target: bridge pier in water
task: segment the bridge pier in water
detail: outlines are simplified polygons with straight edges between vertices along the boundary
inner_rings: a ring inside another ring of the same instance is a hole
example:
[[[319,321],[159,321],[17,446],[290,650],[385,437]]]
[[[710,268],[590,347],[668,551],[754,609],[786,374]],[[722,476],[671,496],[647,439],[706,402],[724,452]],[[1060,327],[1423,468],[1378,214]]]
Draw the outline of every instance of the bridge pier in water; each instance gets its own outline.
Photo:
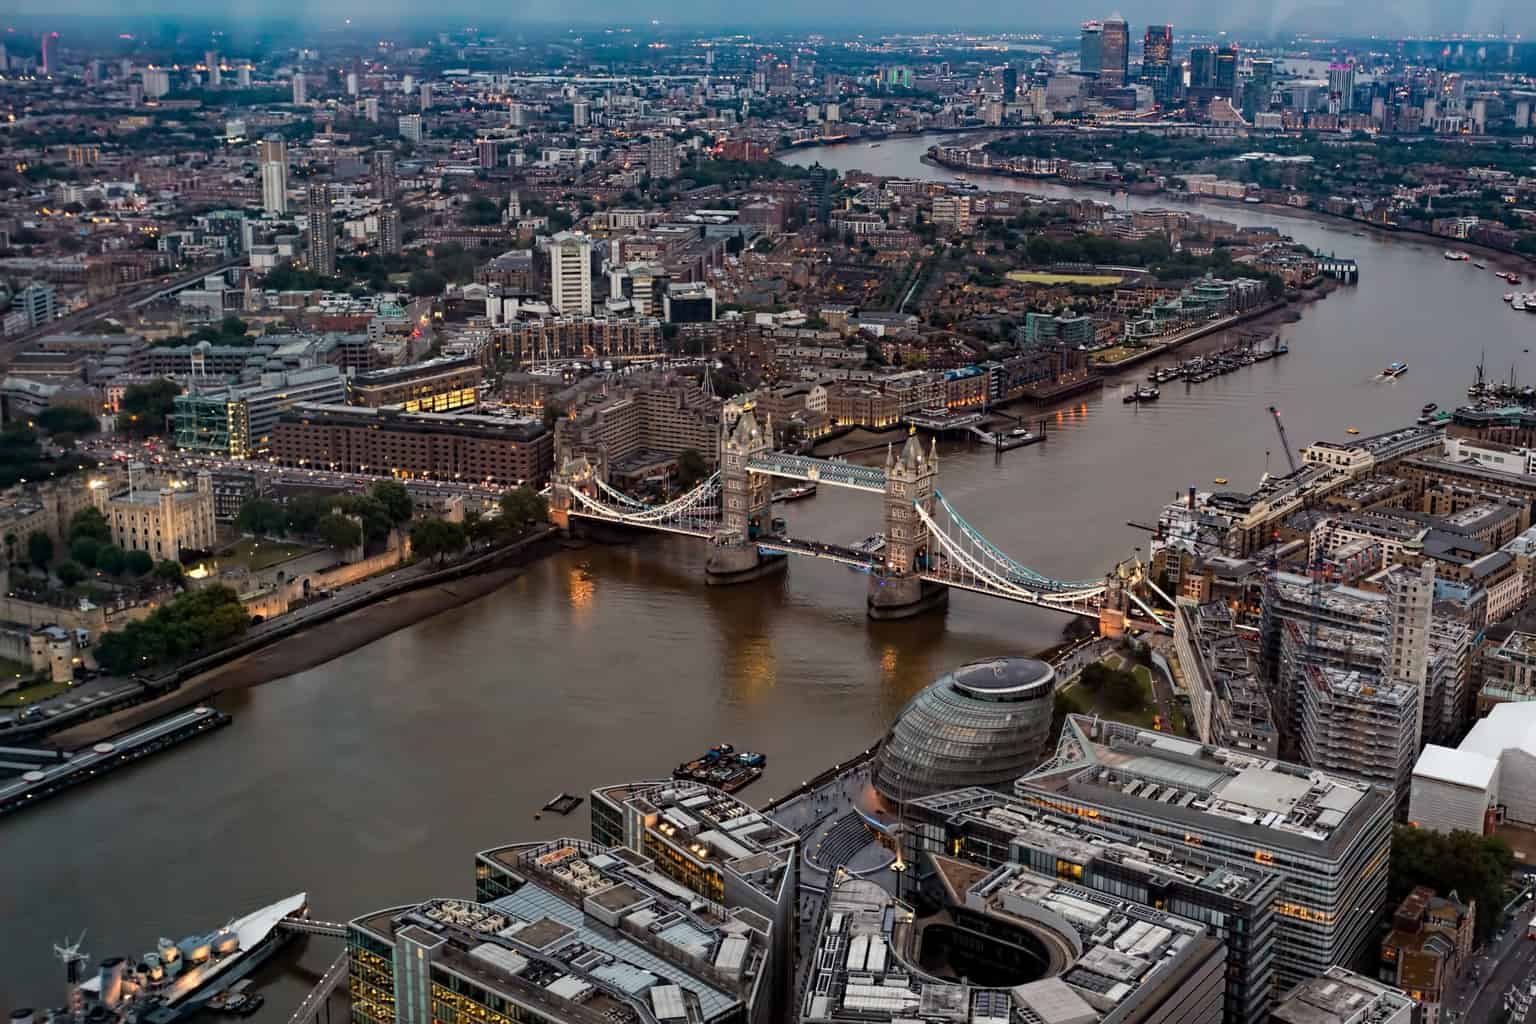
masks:
[[[885,468],[885,483],[882,506],[885,538],[884,565],[870,574],[867,602],[868,617],[878,620],[903,619],[947,607],[949,587],[921,578],[933,556],[931,535],[925,519],[917,513],[919,508],[931,517],[935,503],[938,458],[935,439],[926,454],[915,431],[907,438],[899,455],[889,446]]]

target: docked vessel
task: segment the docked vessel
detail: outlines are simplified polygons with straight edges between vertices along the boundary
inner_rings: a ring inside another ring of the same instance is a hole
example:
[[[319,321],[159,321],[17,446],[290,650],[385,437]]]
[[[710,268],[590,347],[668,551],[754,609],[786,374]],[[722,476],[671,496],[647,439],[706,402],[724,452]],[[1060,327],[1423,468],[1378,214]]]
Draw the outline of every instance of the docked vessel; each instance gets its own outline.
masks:
[[[154,949],[135,959],[115,956],[102,959],[94,976],[85,977],[86,955],[79,951],[79,943],[55,948],[55,954],[65,963],[72,1007],[48,1014],[51,1021],[87,1021],[93,1024],[174,1024],[206,1008],[239,1014],[254,1012],[262,1003],[258,995],[246,993],[242,982],[291,937],[291,932],[280,927],[283,921],[308,917],[307,894],[299,893],[235,919],[213,931],[176,940],[160,938]]]
[[[1468,253],[1458,250],[1448,250],[1443,253],[1444,259],[1449,261],[1460,262],[1468,261],[1470,257]]]
[[[749,751],[737,753],[731,744],[724,743],[713,746],[698,758],[678,766],[672,774],[675,779],[700,782],[717,787],[727,792],[736,792],[761,776],[766,763],[765,755]]]
[[[1421,409],[1421,413],[1417,420],[1419,424],[1427,424],[1430,420],[1438,408],[1437,403],[1429,402],[1424,405]]]
[[[1407,364],[1403,361],[1394,361],[1383,370],[1381,375],[1386,378],[1395,378],[1400,376],[1407,370]]]
[[[1123,400],[1126,404],[1155,402],[1160,396],[1160,391],[1157,387],[1146,386],[1137,388],[1126,394]]]

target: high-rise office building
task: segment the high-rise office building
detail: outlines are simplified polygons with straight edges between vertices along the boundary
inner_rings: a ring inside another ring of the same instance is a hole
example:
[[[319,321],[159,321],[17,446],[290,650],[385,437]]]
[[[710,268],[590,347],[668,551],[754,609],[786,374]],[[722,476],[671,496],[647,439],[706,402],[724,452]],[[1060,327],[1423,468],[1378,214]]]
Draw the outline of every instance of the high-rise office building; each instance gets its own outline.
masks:
[[[1222,46],[1217,50],[1215,60],[1215,76],[1214,87],[1219,95],[1230,99],[1235,95],[1237,83],[1236,75],[1238,51],[1235,45],[1228,44]]]
[[[1129,62],[1129,27],[1126,21],[1116,16],[1104,21],[1102,26],[1100,76],[1107,82],[1118,85],[1124,84],[1128,80]]]
[[[42,75],[46,76],[52,73],[54,60],[54,49],[57,44],[58,32],[46,32],[42,34],[40,58],[40,71]]]
[[[1190,55],[1190,74],[1189,85],[1192,90],[1211,89],[1215,87],[1216,77],[1216,51],[1214,47],[1203,45],[1192,47]]]
[[[285,141],[279,136],[269,136],[260,143],[260,167],[262,186],[263,209],[270,214],[283,215],[288,212],[288,161]]]
[[[1015,101],[1017,93],[1018,76],[1017,69],[1011,65],[1003,67],[1001,78],[1001,85],[1002,99],[1004,103],[1011,103]]]
[[[204,64],[206,71],[206,83],[211,88],[220,88],[222,84],[222,74],[219,54],[215,51],[210,50],[205,53]]]
[[[237,88],[244,89],[250,89],[252,82],[252,67],[248,64],[242,64],[237,68],[236,75]]]
[[[370,156],[370,165],[372,188],[374,197],[382,202],[388,203],[393,201],[397,193],[397,182],[394,151],[386,149],[379,149],[372,152]]]
[[[402,244],[401,231],[401,220],[398,208],[391,206],[386,206],[378,213],[379,233],[379,247],[382,253],[393,255],[400,253]]]
[[[307,196],[308,236],[308,264],[311,271],[327,276],[334,276],[336,267],[336,252],[335,231],[332,217],[330,188],[324,182],[309,185]]]
[[[1172,66],[1173,28],[1170,24],[1149,25],[1144,34],[1141,80],[1152,88],[1154,96],[1159,103],[1166,103],[1176,94],[1176,90],[1170,90],[1170,79]]]
[[[552,292],[551,305],[556,312],[564,316],[589,316],[592,310],[592,246],[589,238],[569,232],[561,232],[553,237],[549,245],[550,273]]]
[[[1347,113],[1353,110],[1354,75],[1355,71],[1353,63],[1334,63],[1329,66],[1328,76],[1329,90],[1329,113]]]
[[[1385,899],[1394,801],[1382,787],[1261,756],[1213,747],[1087,716],[1071,715],[1064,724],[1057,756],[1015,783],[1015,794],[1048,818],[1089,822],[1121,834],[1131,832],[1141,841],[1197,850],[1206,857],[1274,870],[1282,876],[1276,911],[1275,971],[1278,984],[1285,988],[1321,973],[1333,964],[1354,962],[1372,940]]]
[[[360,85],[359,76],[356,71],[348,71],[345,77],[345,88],[348,96],[355,97],[359,95],[360,91]]]
[[[307,81],[303,72],[295,72],[292,81],[292,104],[297,105],[305,105],[307,101]]]
[[[1416,694],[1415,704],[1414,753],[1415,757],[1425,734],[1425,705],[1428,688],[1429,647],[1435,580],[1435,563],[1428,558],[1418,568],[1399,568],[1390,574],[1389,586],[1391,634],[1387,673],[1390,679],[1411,686]]]
[[[1250,122],[1259,113],[1266,112],[1269,108],[1273,94],[1275,77],[1275,62],[1268,58],[1256,58],[1252,61],[1250,77],[1243,91],[1242,112]]]
[[[1082,24],[1080,40],[1079,69],[1082,74],[1096,77],[1100,74],[1102,65],[1103,25],[1097,21],[1089,21]]]

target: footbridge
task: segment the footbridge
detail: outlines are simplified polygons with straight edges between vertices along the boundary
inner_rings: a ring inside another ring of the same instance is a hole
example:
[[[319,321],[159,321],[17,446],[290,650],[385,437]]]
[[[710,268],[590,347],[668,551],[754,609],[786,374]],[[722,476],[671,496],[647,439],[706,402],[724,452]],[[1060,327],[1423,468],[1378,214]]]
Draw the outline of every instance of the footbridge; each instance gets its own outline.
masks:
[[[736,583],[783,571],[788,555],[823,559],[866,569],[869,573],[868,613],[875,618],[902,618],[945,605],[949,590],[956,589],[1097,620],[1102,633],[1116,634],[1131,626],[1168,630],[1168,616],[1142,599],[1149,582],[1139,562],[1122,563],[1104,576],[1090,579],[1062,579],[1034,570],[1004,552],[962,516],[937,488],[937,445],[925,449],[914,433],[899,450],[890,447],[883,468],[772,451],[770,430],[758,424],[752,410],[728,406],[722,424],[718,471],[686,493],[658,505],[644,502],[608,485],[594,463],[583,457],[562,459],[550,491],[551,518],[568,530],[585,521],[698,537],[712,544],[706,571],[710,584]],[[880,495],[883,509],[883,546],[874,550],[788,536],[772,517],[771,499],[774,478],[792,479]]]

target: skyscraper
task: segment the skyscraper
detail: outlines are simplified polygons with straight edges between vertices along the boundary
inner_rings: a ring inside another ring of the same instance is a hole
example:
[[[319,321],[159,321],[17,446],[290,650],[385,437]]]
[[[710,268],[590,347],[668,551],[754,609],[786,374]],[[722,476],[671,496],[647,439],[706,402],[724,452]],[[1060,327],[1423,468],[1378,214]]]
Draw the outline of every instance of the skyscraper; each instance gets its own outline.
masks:
[[[424,134],[421,114],[408,114],[399,116],[398,123],[398,132],[400,137],[414,144],[420,144]]]
[[[378,123],[379,119],[379,101],[377,97],[366,97],[363,101],[363,114],[365,119],[373,123]]]
[[[1115,15],[1103,23],[1101,38],[1101,77],[1108,82],[1119,85],[1123,84],[1128,80],[1129,38],[1129,27],[1126,21]]]
[[[309,185],[307,196],[308,232],[308,264],[311,271],[327,276],[334,276],[336,267],[335,233],[331,209],[331,198],[328,185],[323,182]]]
[[[551,304],[555,311],[564,316],[589,316],[592,310],[592,289],[591,242],[587,237],[562,231],[551,239],[549,250],[552,297]]]
[[[1244,115],[1250,122],[1258,114],[1268,110],[1273,95],[1275,66],[1273,59],[1255,58],[1252,62],[1251,76],[1244,89],[1242,107]]]
[[[1328,74],[1329,88],[1329,107],[1331,113],[1347,113],[1353,110],[1354,68],[1353,63],[1335,63],[1330,65]]]
[[[1001,79],[1002,97],[1004,103],[1013,103],[1017,93],[1017,70],[1011,64],[1003,68]]]
[[[41,40],[40,71],[43,76],[51,75],[53,63],[53,52],[58,36],[58,32],[45,32]]]
[[[370,159],[373,196],[384,203],[392,202],[396,196],[397,184],[395,165],[395,155],[392,150],[380,149],[372,152]]]
[[[307,103],[307,82],[305,76],[302,72],[296,72],[293,77],[292,82],[292,101],[294,105],[303,105]]]
[[[1152,88],[1155,99],[1160,104],[1167,104],[1177,96],[1178,90],[1172,82],[1174,64],[1172,60],[1173,28],[1170,24],[1149,25],[1144,35],[1141,80]]]
[[[1081,30],[1079,67],[1082,74],[1098,77],[1102,67],[1103,25],[1096,21],[1089,21],[1084,23]]]
[[[1190,55],[1190,78],[1189,85],[1192,90],[1215,88],[1216,72],[1216,48],[1206,45],[1192,47]]]
[[[433,87],[428,83],[422,83],[419,87],[418,93],[419,99],[419,108],[422,112],[428,110],[433,106]]]
[[[572,105],[572,122],[574,127],[587,127],[590,123],[591,103],[584,100],[575,100]]]
[[[1215,59],[1215,79],[1214,86],[1218,94],[1231,99],[1236,93],[1236,72],[1238,52],[1235,45],[1227,44],[1218,48]]]
[[[222,84],[222,74],[219,54],[215,51],[210,50],[205,53],[204,62],[207,76],[206,81],[209,88],[220,88]]]
[[[647,165],[651,178],[658,181],[667,180],[677,176],[678,162],[676,154],[676,145],[672,138],[664,134],[653,138],[649,141],[647,153]]]
[[[279,136],[269,136],[260,143],[260,164],[263,208],[266,212],[277,215],[287,214],[288,166],[285,141]]]
[[[398,254],[401,250],[401,223],[399,209],[393,206],[385,206],[378,215],[379,231],[379,249],[386,254]]]

